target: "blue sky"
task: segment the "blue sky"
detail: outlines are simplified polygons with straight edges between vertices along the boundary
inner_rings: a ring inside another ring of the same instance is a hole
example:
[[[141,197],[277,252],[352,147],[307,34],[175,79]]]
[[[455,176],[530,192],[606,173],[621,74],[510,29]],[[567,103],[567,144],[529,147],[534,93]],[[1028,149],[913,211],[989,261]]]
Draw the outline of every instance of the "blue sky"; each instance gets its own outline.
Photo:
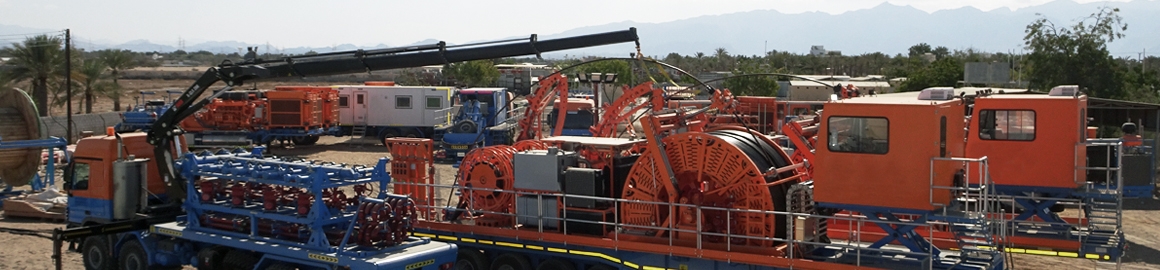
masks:
[[[579,27],[626,21],[656,23],[708,15],[771,9],[785,13],[822,12],[834,14],[877,6],[885,1],[863,0],[634,0],[531,1],[527,0],[482,1],[464,0],[389,1],[299,0],[260,1],[214,0],[186,1],[127,0],[113,1],[64,0],[0,0],[0,24],[43,29],[70,29],[85,42],[114,44],[143,38],[157,44],[177,45],[180,38],[190,45],[209,40],[219,41],[233,40],[251,43],[269,43],[274,47],[327,46],[347,43],[359,45],[403,45],[430,38],[458,43],[532,34],[552,34]],[[1052,0],[889,0],[891,4],[912,6],[928,12],[970,6],[986,11],[1001,8],[1015,9],[1047,3]],[[1081,3],[1108,1],[1076,0]]]

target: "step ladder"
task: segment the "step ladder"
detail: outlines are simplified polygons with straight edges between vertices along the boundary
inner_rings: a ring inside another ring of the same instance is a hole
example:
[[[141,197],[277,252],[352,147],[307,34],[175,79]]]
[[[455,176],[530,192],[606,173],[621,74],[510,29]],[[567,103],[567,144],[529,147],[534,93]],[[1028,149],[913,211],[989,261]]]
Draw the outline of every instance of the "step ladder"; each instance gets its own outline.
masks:
[[[1112,190],[1102,190],[1100,195],[1114,195],[1112,196],[1089,196],[1085,199],[1084,210],[1087,221],[1086,233],[1081,234],[1081,257],[1109,261],[1119,261],[1126,244],[1122,227],[1122,193]]]
[[[367,132],[367,126],[363,125],[352,126],[351,136],[360,139],[365,137]]]
[[[952,224],[951,229],[954,234],[960,250],[960,259],[958,266],[975,267],[986,269],[999,268],[1003,259],[995,241],[994,222],[982,216],[980,216],[971,222]]]

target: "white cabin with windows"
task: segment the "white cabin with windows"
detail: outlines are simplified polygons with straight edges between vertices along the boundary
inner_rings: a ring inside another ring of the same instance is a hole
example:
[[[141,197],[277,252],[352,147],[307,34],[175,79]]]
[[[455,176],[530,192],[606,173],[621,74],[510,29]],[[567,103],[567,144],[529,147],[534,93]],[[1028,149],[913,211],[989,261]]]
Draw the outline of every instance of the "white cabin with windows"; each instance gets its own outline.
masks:
[[[413,127],[425,127],[429,128],[439,125],[447,124],[450,119],[451,96],[454,92],[454,87],[418,86],[380,86],[350,85],[336,87],[339,92],[340,125],[349,126]]]

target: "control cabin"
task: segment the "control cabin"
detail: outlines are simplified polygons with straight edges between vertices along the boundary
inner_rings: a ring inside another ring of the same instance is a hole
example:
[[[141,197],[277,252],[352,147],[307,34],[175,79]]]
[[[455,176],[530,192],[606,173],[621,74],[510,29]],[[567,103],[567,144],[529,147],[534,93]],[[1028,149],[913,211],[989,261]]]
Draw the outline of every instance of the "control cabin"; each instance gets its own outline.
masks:
[[[826,103],[822,116],[814,164],[816,201],[837,207],[848,206],[877,207],[923,211],[935,210],[940,205],[948,205],[951,195],[949,189],[932,189],[931,185],[946,187],[953,186],[954,178],[961,165],[948,162],[936,162],[931,172],[932,157],[962,157],[965,153],[964,124],[965,102],[953,97],[953,88],[927,89],[918,98],[903,96],[880,96],[841,100]]]

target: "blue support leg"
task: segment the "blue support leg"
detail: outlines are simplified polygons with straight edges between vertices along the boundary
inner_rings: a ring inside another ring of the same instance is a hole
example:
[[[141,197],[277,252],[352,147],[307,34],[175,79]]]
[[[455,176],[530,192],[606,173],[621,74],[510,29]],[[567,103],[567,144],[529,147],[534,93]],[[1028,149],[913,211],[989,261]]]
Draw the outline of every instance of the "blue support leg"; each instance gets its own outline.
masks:
[[[891,213],[875,212],[863,212],[868,218],[872,218],[874,223],[886,232],[888,235],[872,244],[868,248],[875,249],[880,248],[892,242],[896,241],[905,246],[912,252],[919,253],[927,253],[936,256],[940,254],[939,250],[914,230],[918,227],[918,224],[898,224],[901,223],[916,223],[901,221],[898,217]],[[921,220],[925,220],[924,216]]]
[[[1015,201],[1023,210],[1023,212],[1012,220],[1015,221],[1030,220],[1033,216],[1039,218],[1045,222],[1050,223],[1053,229],[1061,230],[1067,228],[1067,222],[1049,209],[1056,204],[1057,200],[1050,199],[1038,200],[1023,198],[1016,198]]]

